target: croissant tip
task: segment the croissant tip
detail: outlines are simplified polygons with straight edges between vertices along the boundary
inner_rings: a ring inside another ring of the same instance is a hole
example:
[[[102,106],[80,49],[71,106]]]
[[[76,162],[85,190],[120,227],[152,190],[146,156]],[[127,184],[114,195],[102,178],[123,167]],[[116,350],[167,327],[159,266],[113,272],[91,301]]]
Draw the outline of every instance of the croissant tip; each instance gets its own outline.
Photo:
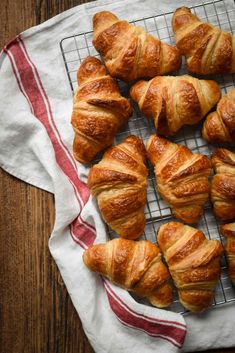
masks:
[[[208,142],[213,143],[219,142],[217,139],[216,128],[214,120],[214,118],[217,113],[215,112],[211,112],[206,118],[204,121],[202,129],[202,138]]]
[[[110,16],[115,16],[112,12],[108,11],[102,11],[95,13],[93,17],[93,19],[97,18],[101,16],[107,16],[112,15]]]
[[[142,142],[140,138],[138,136],[134,135],[130,135],[126,137],[123,142],[130,141],[134,141],[132,140],[136,141],[140,141],[139,142],[141,141]]]
[[[186,6],[182,6],[178,8],[174,11],[176,12],[181,10],[190,11],[191,12],[190,8],[189,8]]]
[[[138,103],[144,93],[145,87],[147,85],[147,81],[143,80],[139,80],[131,87],[130,91],[130,95],[133,100]]]
[[[154,134],[150,135],[150,136],[147,141],[146,144],[146,146],[147,152],[152,142],[156,135],[157,134]]]
[[[189,8],[186,6],[182,6],[178,8],[174,11],[173,17],[174,19],[174,16],[178,15],[179,13],[184,14],[189,13],[187,14],[191,14],[191,12],[190,8]]]
[[[183,26],[187,23],[191,21],[192,12],[191,12],[190,8],[186,7],[187,6],[183,6],[178,8],[177,8],[174,13],[172,18],[172,22],[173,32],[175,33]],[[176,41],[177,43],[177,40]]]
[[[139,152],[141,156],[142,155],[144,161],[146,157],[146,151],[145,146],[142,140],[142,139],[135,135],[130,135],[124,139],[123,143],[130,143],[133,147],[134,145]]]
[[[160,226],[158,232],[160,229],[164,229],[165,227],[169,227],[171,225],[172,226],[179,225],[183,225],[183,223],[178,221],[170,221],[166,223],[165,223]]]
[[[73,155],[75,159],[84,165],[86,165],[90,163],[94,157],[96,153],[92,149],[92,152],[90,148],[86,141],[82,136],[78,135],[76,138],[76,136],[74,137],[73,146]]]
[[[232,223],[224,224],[220,226],[220,232],[225,238],[228,237],[234,237],[235,239],[235,222]]]
[[[112,12],[106,11],[99,11],[101,12],[97,12],[93,17],[93,25],[94,31],[96,30],[100,23],[102,23],[108,20],[109,21],[117,21],[118,19],[118,17],[114,14]]]
[[[105,67],[99,59],[93,56],[87,56],[82,62],[78,70],[77,75],[77,80],[79,85],[80,85],[84,82],[87,81],[88,78],[92,76],[104,76],[106,73],[106,69]]]
[[[158,135],[159,134],[154,134],[150,135],[150,136],[147,142],[147,147],[148,145],[147,149],[152,143],[152,142],[162,144],[160,143],[164,144],[168,143],[168,140],[167,139],[163,137]]]
[[[218,160],[222,163],[228,164],[232,166],[235,166],[235,153],[225,148],[216,148],[212,155],[212,164],[215,165]]]
[[[81,63],[80,67],[85,66],[89,63],[92,63],[98,65],[102,65],[101,61],[96,57],[90,55],[86,57]]]
[[[212,159],[216,157],[220,158],[221,159],[225,159],[222,157],[226,156],[229,151],[227,149],[220,147],[218,148],[216,148],[213,153],[212,155]]]
[[[73,150],[73,155],[76,160],[82,164],[85,165],[89,164],[91,162],[92,158],[90,159],[85,159],[81,157],[77,152],[76,154]]]

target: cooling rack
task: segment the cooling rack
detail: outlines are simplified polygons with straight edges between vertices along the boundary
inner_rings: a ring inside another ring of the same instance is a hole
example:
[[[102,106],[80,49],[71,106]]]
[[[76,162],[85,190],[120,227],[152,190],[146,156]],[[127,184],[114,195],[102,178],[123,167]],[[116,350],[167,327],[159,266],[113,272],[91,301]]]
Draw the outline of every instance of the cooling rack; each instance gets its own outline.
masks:
[[[100,57],[92,44],[93,32],[90,31],[63,38],[60,43],[61,50],[68,78],[72,92],[77,88],[77,81],[76,74],[81,61],[89,55]],[[149,184],[147,196],[147,205],[145,209],[146,219],[147,220],[144,234],[141,239],[146,239],[152,242],[156,242],[156,233],[160,225],[174,219],[171,210],[161,198],[156,191],[156,186],[154,174],[152,166],[148,162],[149,172]],[[233,0],[216,0],[208,2],[203,1],[191,7],[191,10],[201,19],[218,26],[225,31],[235,34],[235,5]],[[164,42],[175,45],[171,24],[173,12],[170,12],[150,17],[136,19],[131,23],[144,27],[146,31],[156,36]],[[129,121],[122,129],[116,137],[114,144],[118,144],[126,137],[131,134],[138,135],[145,143],[151,134],[156,132],[152,120],[146,120],[133,101],[134,114]],[[172,141],[186,146],[191,149],[194,153],[199,153],[210,156],[213,151],[213,146],[206,144],[201,135],[201,124],[191,127],[185,127],[180,130],[175,137],[170,138]],[[215,291],[213,306],[220,305],[230,302],[235,301],[235,290],[228,276],[226,259],[224,255],[222,258],[222,275]],[[210,202],[205,207],[205,213],[196,227],[202,230],[208,239],[219,239],[223,244],[223,240],[219,232],[219,224],[213,214]],[[229,74],[227,75],[215,75],[207,78],[216,80],[219,84],[223,95],[227,93],[231,88],[235,87],[235,74]],[[175,290],[175,298],[170,310],[182,313],[187,313],[179,301]],[[118,80],[119,86],[123,95],[129,98],[129,85],[123,82]],[[172,75],[188,74],[184,58],[181,69]],[[117,236],[112,230],[108,229],[110,239]],[[95,164],[100,160],[101,155],[95,160]],[[208,77],[203,76],[204,79]]]

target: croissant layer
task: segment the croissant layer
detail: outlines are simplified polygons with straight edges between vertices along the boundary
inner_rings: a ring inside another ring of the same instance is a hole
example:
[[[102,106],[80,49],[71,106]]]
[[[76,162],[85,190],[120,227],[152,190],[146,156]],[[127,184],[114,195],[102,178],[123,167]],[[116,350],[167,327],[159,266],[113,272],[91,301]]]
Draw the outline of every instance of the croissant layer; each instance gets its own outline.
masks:
[[[234,285],[235,285],[235,222],[229,224],[225,224],[220,227],[220,231],[221,233],[225,238],[226,239],[225,250],[228,262],[229,268],[229,275]]]
[[[215,170],[215,174],[212,179],[211,188],[211,198],[213,205],[213,209],[216,216],[222,220],[232,220],[235,216],[235,154],[232,152],[224,148],[217,148],[212,157],[212,163]]]
[[[156,135],[151,135],[147,143],[147,153],[150,160],[154,167],[156,179],[157,189],[158,191],[165,201],[172,209],[175,216],[187,223],[196,223],[202,214],[204,205],[209,197],[210,186],[208,180],[208,178],[211,172],[211,162],[206,156],[198,154],[193,154],[187,147],[173,143],[163,138]]]
[[[172,25],[176,40],[176,44],[182,55],[185,55],[187,59],[188,70],[197,74],[212,74],[235,73],[235,37],[231,33],[225,32],[209,23],[202,22],[197,16],[193,14],[189,8],[185,7],[181,7],[176,10],[173,16]]]
[[[97,198],[98,205],[102,215],[107,224],[119,235],[125,238],[134,239],[138,237],[144,232],[145,222],[144,208],[146,203],[147,193],[147,183],[148,172],[145,163],[145,148],[141,140],[135,136],[129,136],[120,144],[110,148],[104,155],[101,161],[90,169],[88,177],[88,185],[93,196]]]
[[[211,143],[227,142],[235,144],[235,88],[228,92],[228,94],[223,97],[218,103],[216,111],[209,114],[204,122],[202,134],[204,139]]]
[[[79,86],[74,96],[72,117],[71,121],[75,135],[73,145],[73,152],[76,159],[82,163],[89,163],[96,155],[96,154],[111,145],[116,134],[121,125],[126,122],[132,113],[132,109],[129,100],[121,96],[118,85],[115,80],[106,74],[106,69],[96,57],[87,57],[82,63],[78,71],[77,77]]]
[[[175,77],[168,76],[156,77],[149,81],[141,80],[131,87],[131,97],[138,105],[141,111],[148,117],[153,119],[157,132],[165,136],[175,134],[184,124],[191,125],[198,123],[211,109],[220,99],[220,89],[217,83],[211,80],[202,80],[187,75]]]
[[[102,56],[109,71],[111,76],[119,78],[125,81],[129,81],[140,78],[147,77],[153,77],[157,75],[161,75],[179,69],[181,62],[181,57],[178,50],[174,47],[160,41],[160,40],[145,32],[143,28],[118,19],[112,12],[103,11],[96,14],[93,18],[93,22],[94,36],[93,43],[96,49]]]
[[[158,231],[157,240],[167,263],[174,282],[178,290],[180,301],[185,308],[193,312],[200,312],[206,309],[211,303],[213,299],[213,291],[220,277],[221,272],[220,261],[220,257],[223,252],[223,248],[221,244],[218,240],[207,240],[204,234],[200,231],[192,227],[176,222],[170,222],[161,226]]]
[[[153,305],[161,308],[169,306],[172,301],[172,288],[169,283],[169,273],[166,267],[161,260],[161,254],[159,248],[155,245],[147,241],[140,241],[136,242],[128,239],[114,239],[104,244],[96,244],[84,252],[83,259],[87,267],[92,271],[97,272],[105,276],[111,281],[120,286],[128,290],[133,292],[139,296],[148,298]]]

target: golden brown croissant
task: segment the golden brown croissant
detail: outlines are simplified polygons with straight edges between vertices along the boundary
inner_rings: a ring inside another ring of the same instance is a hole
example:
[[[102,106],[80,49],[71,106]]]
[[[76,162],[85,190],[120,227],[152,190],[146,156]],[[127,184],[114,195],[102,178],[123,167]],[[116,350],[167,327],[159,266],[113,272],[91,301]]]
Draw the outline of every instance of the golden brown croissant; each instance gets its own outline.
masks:
[[[208,115],[204,123],[202,132],[203,138],[209,142],[213,143],[222,142],[229,142],[235,144],[235,88],[228,92],[228,94],[223,97],[218,103],[216,112],[213,112]]]
[[[229,275],[234,285],[235,285],[235,221],[234,223],[226,224],[221,226],[220,229],[221,233],[226,239],[225,251],[227,256],[229,268]]]
[[[148,117],[154,119],[154,122],[157,132],[165,136],[173,134],[186,124],[191,125],[198,123],[211,109],[216,104],[220,98],[220,89],[217,83],[211,80],[200,80],[190,76],[186,75],[185,76],[175,77],[168,76],[162,77],[156,77],[148,82],[143,80],[136,83],[131,89],[131,96],[134,101],[138,103],[140,110]]]
[[[109,71],[111,76],[119,78],[125,81],[130,81],[138,78],[151,77],[168,73],[178,69],[181,64],[181,57],[178,50],[174,47],[162,42],[148,33],[141,27],[130,24],[126,21],[120,20],[113,14],[107,11],[103,11],[96,14],[93,19],[94,37],[93,44],[98,52],[101,54]]]
[[[161,259],[161,254],[159,248],[155,245],[147,241],[136,241],[124,239],[114,239],[104,244],[98,244],[93,246],[84,252],[83,259],[87,267],[92,271],[100,273],[116,284],[128,290],[133,292],[139,296],[148,298],[152,305],[162,308],[170,305],[172,301],[172,288],[168,282],[170,277],[167,269]]]
[[[176,10],[173,16],[172,24],[176,39],[176,45],[180,50],[181,54],[186,56],[189,71],[198,74],[212,74],[235,73],[235,37],[231,33],[225,32],[218,28],[208,23],[200,21],[200,20],[196,15],[192,14],[189,8],[185,7],[181,7]]]
[[[77,75],[79,87],[74,96],[72,119],[71,121],[75,134],[73,146],[73,152],[76,159],[83,163],[88,163],[94,158],[96,154],[112,144],[115,135],[122,124],[127,121],[131,114],[132,110],[129,100],[121,96],[118,86],[115,80],[106,74],[105,66],[95,57],[88,57],[82,62]]]
[[[145,165],[145,148],[141,140],[135,136],[129,136],[120,144],[109,149],[104,155],[101,161],[92,167],[89,173],[88,180],[88,185],[93,196],[97,198],[99,208],[106,223],[120,236],[125,238],[134,239],[138,237],[143,233],[145,225],[145,220],[144,209],[146,202],[148,180],[147,182],[148,171]]]
[[[222,220],[232,220],[235,216],[235,154],[228,150],[223,148],[219,148],[215,150],[212,159],[212,164],[214,168],[216,173],[212,178],[211,191],[211,199],[214,207],[213,209],[216,216]]]
[[[194,223],[198,221],[203,212],[204,205],[209,197],[210,186],[208,180],[208,178],[211,172],[211,162],[206,156],[199,154],[194,154],[186,147],[182,145],[178,145],[156,135],[151,135],[147,143],[147,152],[150,160],[154,167],[157,185],[157,190],[166,202],[172,209],[175,216],[187,223]]]
[[[180,301],[185,308],[193,312],[200,312],[204,310],[211,304],[213,297],[213,291],[220,277],[221,272],[220,261],[220,257],[223,252],[223,248],[221,244],[218,240],[207,240],[204,233],[192,227],[176,222],[170,222],[161,226],[158,232],[157,239],[159,246],[163,253],[166,261],[169,267],[170,272],[178,291]]]

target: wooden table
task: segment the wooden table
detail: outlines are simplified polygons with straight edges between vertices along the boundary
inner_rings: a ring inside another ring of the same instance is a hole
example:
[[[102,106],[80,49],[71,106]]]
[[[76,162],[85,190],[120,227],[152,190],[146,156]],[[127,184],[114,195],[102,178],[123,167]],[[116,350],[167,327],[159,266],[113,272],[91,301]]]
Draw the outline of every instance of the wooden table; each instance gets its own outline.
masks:
[[[0,256],[1,261],[0,272],[0,299],[2,303],[0,323],[0,353],[89,353],[93,351],[83,331],[81,323],[72,304],[57,268],[48,250],[48,239],[53,227],[54,219],[54,204],[53,195],[22,182],[3,171],[0,171],[1,177],[0,181],[1,217]],[[71,0],[0,0],[0,21],[1,25],[0,38],[0,47],[21,31],[38,24],[63,11],[74,6],[87,1]],[[212,352],[224,353],[235,352],[235,349],[225,349]]]

